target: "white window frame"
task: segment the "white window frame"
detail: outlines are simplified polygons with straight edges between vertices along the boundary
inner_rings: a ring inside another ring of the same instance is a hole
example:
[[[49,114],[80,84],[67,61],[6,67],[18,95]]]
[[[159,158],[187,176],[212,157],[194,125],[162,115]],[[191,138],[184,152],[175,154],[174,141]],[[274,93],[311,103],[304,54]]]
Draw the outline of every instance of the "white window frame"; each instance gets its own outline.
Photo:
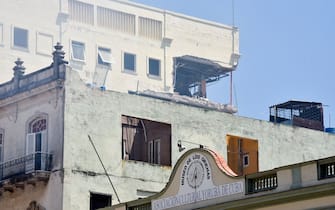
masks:
[[[86,55],[84,54],[86,54],[85,51],[86,46],[84,42],[73,40],[72,39],[70,43],[71,55],[71,60],[75,61],[84,62],[85,62]],[[77,46],[82,45],[82,58],[76,57],[74,51],[75,51],[73,47],[75,46],[73,45],[75,45],[78,44]]]
[[[52,57],[52,53],[54,44],[54,40],[53,35],[41,32],[36,32],[36,53],[42,55],[50,57]],[[39,44],[40,40],[42,37],[47,38],[49,38],[51,42],[51,45],[49,45],[49,50],[45,51],[41,50],[39,47],[40,45]]]
[[[161,76],[161,60],[156,58],[150,57],[148,57],[147,62],[147,73],[149,77],[156,78],[160,78]],[[150,72],[150,60],[155,60],[159,62],[158,71],[158,75],[152,74]]]
[[[113,62],[112,53],[111,49],[106,47],[98,46],[97,49],[97,65],[99,66],[108,67],[106,68],[111,68]],[[101,60],[102,62],[99,61]]]
[[[23,27],[17,26],[12,26],[12,37],[11,35],[12,41],[12,48],[15,49],[26,51],[30,50],[29,49],[29,30]],[[27,44],[26,48],[25,46],[19,46],[15,45],[15,29],[25,30],[27,33],[26,40]]]
[[[160,165],[161,163],[160,150],[161,140],[159,139],[155,139],[153,140],[148,142],[148,162],[152,164],[156,164]],[[157,156],[157,160],[156,158]]]
[[[131,73],[135,74],[136,73],[137,65],[137,55],[134,53],[127,52],[123,52],[122,56],[123,60],[122,64],[123,66],[123,71],[127,73]],[[132,69],[127,69],[125,66],[125,56],[126,54],[134,56],[134,67],[133,71]]]
[[[48,121],[47,117],[37,117],[32,120],[29,123],[28,131],[26,137],[26,147],[25,151],[26,155],[34,155],[35,158],[38,152],[39,153],[43,154],[48,153],[48,138],[47,134],[48,128]],[[35,132],[32,132],[30,127],[34,122],[39,120],[46,120],[46,128],[43,130]],[[25,173],[29,173],[35,170],[35,159],[31,161],[26,162],[25,167]],[[39,134],[41,139],[40,151],[36,151],[36,147],[37,137]],[[41,162],[41,170],[44,170],[46,165],[46,159],[42,157]]]

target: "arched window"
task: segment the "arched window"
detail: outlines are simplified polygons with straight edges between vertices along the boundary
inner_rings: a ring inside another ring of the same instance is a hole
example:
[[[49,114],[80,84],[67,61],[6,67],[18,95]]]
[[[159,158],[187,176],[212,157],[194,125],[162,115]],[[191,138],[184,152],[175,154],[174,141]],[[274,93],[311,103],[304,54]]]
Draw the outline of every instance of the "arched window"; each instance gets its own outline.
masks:
[[[41,132],[45,130],[46,130],[46,119],[42,118],[38,118],[36,119],[31,122],[29,127],[30,133],[36,133]]]
[[[26,140],[26,155],[27,155],[32,158],[27,158],[35,161],[27,162],[26,165],[26,171],[41,170],[45,167],[45,163],[47,155],[48,150],[47,145],[48,147],[47,130],[47,118],[44,116],[39,116],[30,121],[28,125],[28,132]]]

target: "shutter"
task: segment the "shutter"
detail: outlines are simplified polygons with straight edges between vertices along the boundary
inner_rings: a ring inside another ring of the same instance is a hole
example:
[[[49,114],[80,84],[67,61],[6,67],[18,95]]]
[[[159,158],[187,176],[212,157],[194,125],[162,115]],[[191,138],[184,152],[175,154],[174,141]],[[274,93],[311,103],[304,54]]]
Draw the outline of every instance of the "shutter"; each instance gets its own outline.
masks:
[[[41,142],[42,146],[41,149],[42,147],[41,152],[44,153],[48,153],[48,141],[47,134],[46,130],[45,130],[41,132]]]
[[[35,133],[29,133],[28,135],[27,133],[26,144],[26,155],[31,154],[35,152]]]
[[[25,168],[25,172],[28,173],[29,173],[35,170],[35,160],[34,156],[35,150],[35,133],[28,133],[26,139],[26,151]]]

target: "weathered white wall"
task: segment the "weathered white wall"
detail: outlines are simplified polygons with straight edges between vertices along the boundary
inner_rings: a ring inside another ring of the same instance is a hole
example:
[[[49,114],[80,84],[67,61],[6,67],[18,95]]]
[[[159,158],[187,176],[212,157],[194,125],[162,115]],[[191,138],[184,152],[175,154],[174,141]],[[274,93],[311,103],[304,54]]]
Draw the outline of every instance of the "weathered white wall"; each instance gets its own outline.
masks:
[[[103,193],[113,193],[107,179],[101,175],[93,183],[92,177],[72,171],[77,170],[85,172],[92,171],[103,174],[103,170],[95,153],[88,139],[87,134],[91,136],[113,182],[122,202],[137,198],[136,189],[152,191],[159,191],[165,186],[173,166],[180,156],[177,145],[177,140],[184,140],[203,145],[221,154],[226,158],[226,135],[234,135],[259,140],[259,167],[261,171],[295,163],[332,156],[335,146],[335,136],[322,132],[301,128],[274,124],[269,122],[240,117],[220,112],[203,109],[145,97],[110,91],[103,92],[98,89],[93,89],[86,86],[78,76],[76,71],[68,70],[66,85],[65,114],[65,149],[64,153],[66,174],[65,179],[65,206],[78,208],[76,200],[86,200],[88,191],[97,191]],[[121,159],[121,115],[132,116],[171,124],[172,132],[172,167],[162,167],[134,161],[125,161]],[[80,194],[71,193],[76,186],[81,186]],[[190,149],[196,145],[185,143],[186,149]],[[86,209],[87,202],[82,202],[80,209]],[[115,195],[113,197],[113,204],[117,203]]]
[[[46,185],[42,183],[38,183],[35,187],[31,185],[26,184],[24,190],[18,188],[14,190],[14,193],[4,193],[0,198],[0,209],[26,209],[31,201],[35,200],[48,209],[61,209],[62,197],[62,183],[63,179],[62,170],[62,160],[63,118],[63,89],[53,89],[46,91],[47,85],[40,88],[11,97],[0,101],[0,126],[4,131],[4,161],[20,158],[26,155],[26,135],[28,131],[28,123],[40,114],[46,114],[47,118],[47,128],[48,152],[53,155],[52,170],[49,180]],[[38,91],[43,93],[35,95]],[[3,192],[3,188],[0,190]]]

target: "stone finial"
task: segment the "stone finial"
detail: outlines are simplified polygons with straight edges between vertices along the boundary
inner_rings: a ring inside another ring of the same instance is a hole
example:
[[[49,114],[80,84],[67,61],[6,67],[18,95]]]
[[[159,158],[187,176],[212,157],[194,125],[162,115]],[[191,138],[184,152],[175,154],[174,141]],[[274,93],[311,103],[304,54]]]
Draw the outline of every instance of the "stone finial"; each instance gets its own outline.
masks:
[[[55,50],[53,53],[53,59],[54,63],[58,64],[67,63],[64,59],[65,55],[65,52],[62,50],[63,46],[59,43],[61,42],[56,42],[58,43],[54,46]]]
[[[21,64],[25,63],[19,58],[15,61],[16,66],[13,68],[14,74],[14,78],[18,78],[24,75],[24,73],[25,67]]]

